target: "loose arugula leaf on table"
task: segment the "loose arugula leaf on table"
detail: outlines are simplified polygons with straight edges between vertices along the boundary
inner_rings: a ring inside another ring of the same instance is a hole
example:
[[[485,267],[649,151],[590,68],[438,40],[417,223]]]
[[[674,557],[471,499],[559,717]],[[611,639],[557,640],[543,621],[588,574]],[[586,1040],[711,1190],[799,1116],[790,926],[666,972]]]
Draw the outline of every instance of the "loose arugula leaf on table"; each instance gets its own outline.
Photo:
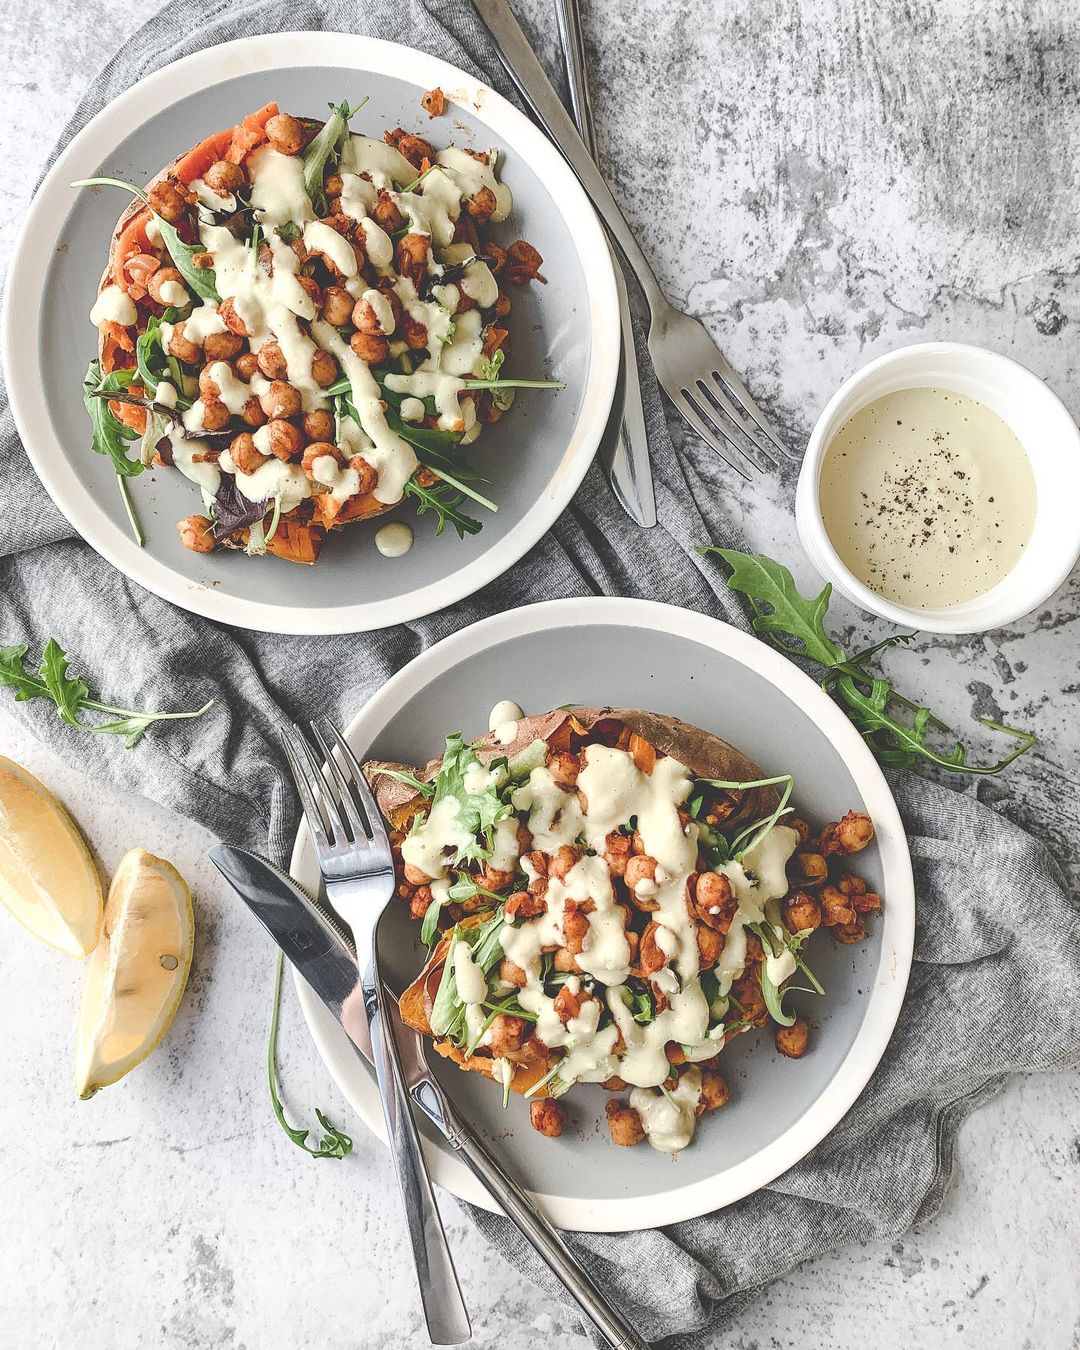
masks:
[[[823,628],[832,591],[828,583],[816,597],[804,597],[799,591],[789,570],[770,558],[707,545],[697,551],[722,558],[731,570],[727,585],[744,596],[753,612],[752,628],[789,656],[803,657],[825,668],[819,683],[835,697],[881,763],[907,767],[921,761],[950,772],[984,776],[998,774],[1038,742],[1033,734],[987,718],[976,719],[980,725],[1014,739],[1018,746],[991,765],[975,765],[968,762],[968,749],[929,708],[906,697],[888,680],[869,671],[868,662],[882,650],[912,641],[913,633],[895,634],[850,657]],[[938,751],[928,740],[933,732],[953,735],[952,749]]]
[[[201,242],[190,244],[184,242],[173,224],[157,214],[149,204],[149,199],[145,190],[122,180],[105,176],[71,182],[71,187],[99,186],[103,185],[119,187],[129,192],[149,207],[155,218],[162,242],[188,287],[203,299],[219,304],[221,298],[216,287],[216,275],[214,269],[197,267],[194,262],[195,256],[207,252]]]
[[[351,108],[346,100],[337,105],[329,104],[332,113],[320,130],[305,149],[302,157],[305,189],[315,209],[317,217],[324,215],[326,205],[324,187],[325,170],[328,163],[337,164],[349,136],[349,120],[368,101],[366,97]]]
[[[153,722],[190,719],[202,715],[213,705],[213,699],[196,711],[175,713],[126,709],[106,704],[90,697],[89,688],[84,680],[68,673],[69,657],[53,638],[44,647],[39,671],[35,674],[25,668],[25,658],[29,648],[24,644],[0,646],[0,686],[12,688],[16,701],[25,702],[39,698],[52,701],[62,722],[91,732],[124,736],[126,748],[132,749]],[[115,720],[95,724],[84,721],[80,715],[85,710],[110,715]]]
[[[333,1125],[321,1109],[316,1108],[316,1117],[325,1134],[315,1147],[307,1142],[311,1131],[290,1126],[286,1119],[280,1093],[280,1082],[277,1069],[277,1042],[283,969],[283,955],[279,952],[276,963],[273,1005],[268,1043],[267,1069],[269,1090],[274,1113],[282,1129],[295,1144],[313,1157],[343,1159],[353,1150],[353,1141],[350,1137]]]

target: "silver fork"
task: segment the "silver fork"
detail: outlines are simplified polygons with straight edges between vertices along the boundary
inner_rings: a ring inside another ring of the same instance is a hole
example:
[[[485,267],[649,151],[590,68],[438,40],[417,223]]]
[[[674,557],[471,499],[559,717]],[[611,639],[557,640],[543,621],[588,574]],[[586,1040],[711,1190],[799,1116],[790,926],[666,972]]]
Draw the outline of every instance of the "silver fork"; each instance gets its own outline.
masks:
[[[299,728],[281,736],[330,901],[353,932],[365,1014],[392,1155],[400,1187],[425,1318],[433,1345],[458,1345],[470,1340],[471,1328],[426,1167],[407,1092],[400,1051],[394,1035],[392,1017],[380,1014],[381,981],[376,937],[378,921],[395,891],[395,869],[386,830],[358,761],[337,729],[325,718],[311,723],[311,729],[326,762],[322,766]]]
[[[775,453],[792,457],[702,323],[671,306],[617,203],[514,16],[506,0],[473,0],[474,7],[493,39],[502,64],[523,98],[573,169],[642,288],[650,313],[649,350],[661,387],[688,424],[726,463],[748,480],[752,472],[776,466]]]

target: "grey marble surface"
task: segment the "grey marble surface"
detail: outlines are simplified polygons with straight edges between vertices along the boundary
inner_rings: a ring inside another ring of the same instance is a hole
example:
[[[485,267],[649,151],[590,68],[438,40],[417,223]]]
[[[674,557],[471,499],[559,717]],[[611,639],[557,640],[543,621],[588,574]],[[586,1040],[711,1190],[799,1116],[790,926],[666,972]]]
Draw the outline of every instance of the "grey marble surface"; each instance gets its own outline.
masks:
[[[858,364],[905,342],[941,336],[990,346],[1023,360],[1080,410],[1074,330],[1080,319],[1080,255],[1076,232],[1080,7],[1076,0],[885,0],[738,0],[717,9],[684,1],[594,0],[587,16],[603,163],[672,296],[703,316],[796,444],[834,387]],[[164,1048],[128,1080],[85,1105],[72,1100],[69,1059],[81,972],[0,920],[0,1139],[0,1344],[15,1347],[330,1347],[395,1350],[424,1344],[387,1157],[350,1116],[310,1046],[290,1000],[283,1030],[283,1069],[294,1116],[319,1103],[356,1133],[357,1152],[345,1163],[310,1162],[275,1129],[265,1096],[263,1059],[270,972],[204,857],[209,838],[199,827],[80,775],[76,737],[66,764],[43,751],[0,710],[0,752],[20,758],[68,802],[110,866],[135,842],[171,858],[193,883],[200,929],[191,988]],[[1017,1080],[962,1131],[955,1184],[941,1213],[892,1247],[853,1247],[780,1278],[716,1344],[746,1350],[769,1347],[934,1344],[1063,1350],[1080,1345],[1080,1294],[1075,1277],[1080,1207],[1080,1075]],[[1047,838],[1075,878],[1080,867],[1080,816],[1072,786],[1080,745],[1076,715],[1080,588],[1076,575],[1041,612],[1006,630],[970,640],[926,640],[892,659],[891,671],[960,726],[987,714],[1036,729],[1042,744],[984,794]],[[83,89],[125,35],[156,7],[9,0],[0,15],[0,267],[5,265],[41,163]],[[448,1201],[449,1222],[481,1347],[584,1350],[584,1338],[483,1244]],[[755,545],[791,561],[804,582],[790,512],[794,473],[732,492],[731,507]],[[546,0],[518,4],[546,54],[553,34]],[[880,636],[863,615],[838,607],[846,636]]]

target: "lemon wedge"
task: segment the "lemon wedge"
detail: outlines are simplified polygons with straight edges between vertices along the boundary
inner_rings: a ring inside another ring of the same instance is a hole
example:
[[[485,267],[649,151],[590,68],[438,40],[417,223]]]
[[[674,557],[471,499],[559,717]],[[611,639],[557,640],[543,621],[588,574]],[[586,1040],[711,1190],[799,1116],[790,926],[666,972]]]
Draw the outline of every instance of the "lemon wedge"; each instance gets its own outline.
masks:
[[[82,1099],[115,1082],[146,1058],[160,1043],[173,1020],[185,988],[193,952],[194,916],[189,888],[173,865],[137,847],[123,857],[110,886],[104,917],[104,937],[90,960],[76,1040],[75,1085]]]
[[[34,776],[13,761],[0,756],[0,900],[33,935],[73,957],[83,958],[97,947],[102,931],[103,894],[99,873],[80,832],[61,803]]]

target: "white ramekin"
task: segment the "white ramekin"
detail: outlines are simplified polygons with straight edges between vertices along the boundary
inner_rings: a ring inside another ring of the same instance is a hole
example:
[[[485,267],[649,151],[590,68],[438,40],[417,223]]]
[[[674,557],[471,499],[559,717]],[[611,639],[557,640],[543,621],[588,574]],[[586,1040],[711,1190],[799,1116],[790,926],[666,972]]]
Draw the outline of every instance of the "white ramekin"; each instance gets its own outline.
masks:
[[[873,360],[849,378],[826,405],[813,430],[803,462],[796,497],[796,521],[800,538],[811,563],[847,598],[864,609],[902,625],[935,632],[974,633],[1002,626],[1037,608],[1062,584],[1080,557],[1080,432],[1064,404],[1037,376],[1013,360],[984,349],[957,343],[936,342],[905,347]],[[1030,458],[1037,489],[1036,517],[1032,537],[1016,566],[990,592],[962,604],[934,609],[912,608],[886,600],[859,581],[841,560],[823,525],[819,493],[821,461],[830,441],[848,419],[877,398],[913,386],[941,388],[976,399],[998,414],[1012,429]]]

